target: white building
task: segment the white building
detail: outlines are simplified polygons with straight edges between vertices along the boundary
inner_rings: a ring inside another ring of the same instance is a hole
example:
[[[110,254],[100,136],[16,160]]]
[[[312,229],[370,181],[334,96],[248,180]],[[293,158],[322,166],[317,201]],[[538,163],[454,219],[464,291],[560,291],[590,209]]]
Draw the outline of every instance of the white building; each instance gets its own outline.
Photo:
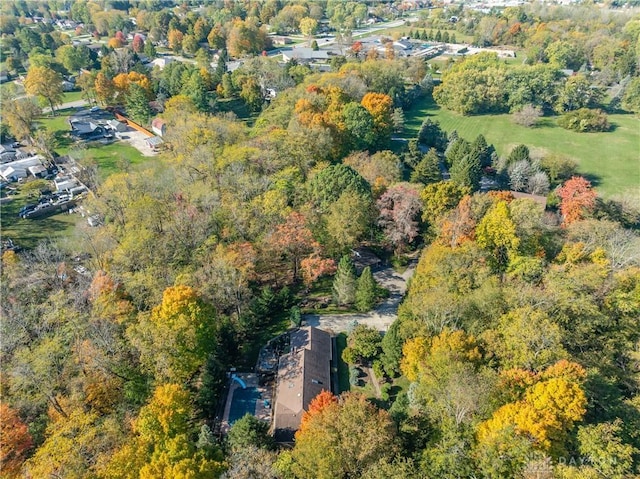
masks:
[[[5,181],[10,181],[27,177],[29,173],[29,168],[32,167],[42,166],[42,157],[38,155],[29,158],[17,160],[2,165],[0,171],[0,175]]]

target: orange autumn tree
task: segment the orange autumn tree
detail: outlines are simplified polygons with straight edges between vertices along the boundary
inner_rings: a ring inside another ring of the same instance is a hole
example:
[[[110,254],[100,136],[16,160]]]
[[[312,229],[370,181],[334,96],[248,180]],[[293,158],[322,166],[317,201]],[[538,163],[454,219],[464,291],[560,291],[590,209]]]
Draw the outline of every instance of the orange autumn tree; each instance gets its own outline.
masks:
[[[303,431],[306,425],[313,416],[319,413],[331,405],[338,404],[338,398],[329,391],[323,389],[309,404],[307,411],[304,412],[301,421],[299,431]]]
[[[21,419],[16,411],[3,402],[0,405],[0,461],[3,477],[17,477],[19,470],[26,459],[29,451],[33,446],[33,440],[26,425]]]
[[[565,182],[562,187],[558,189],[558,195],[560,198],[560,209],[563,219],[563,226],[566,226],[574,222],[582,219],[594,209],[597,194],[591,187],[591,183],[583,177],[575,176]]]
[[[392,115],[393,117],[393,101],[391,97],[385,94],[379,93],[367,93],[361,100],[362,106],[367,109],[373,118],[375,135],[379,144],[383,144],[390,139],[393,126]]]
[[[277,225],[275,231],[269,236],[270,247],[286,261],[290,262],[294,281],[299,277],[300,270],[302,270],[305,281],[308,285],[323,274],[329,274],[336,265],[332,260],[324,260],[320,258],[320,244],[314,239],[311,231],[306,224],[306,218],[300,213],[294,211],[287,216],[284,223]]]

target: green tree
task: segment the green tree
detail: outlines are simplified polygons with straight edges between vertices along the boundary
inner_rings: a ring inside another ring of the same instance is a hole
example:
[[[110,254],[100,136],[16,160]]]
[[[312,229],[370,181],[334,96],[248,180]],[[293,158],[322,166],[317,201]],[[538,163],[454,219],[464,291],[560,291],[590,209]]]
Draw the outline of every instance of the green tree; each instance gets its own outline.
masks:
[[[365,235],[370,228],[372,221],[372,204],[371,199],[352,191],[345,191],[335,202],[330,205],[329,210],[326,216],[326,227],[329,235],[339,250],[344,251],[356,246]]]
[[[502,341],[495,349],[502,362],[503,368],[522,368],[533,371],[540,371],[562,359],[566,358],[567,354],[562,345],[562,334],[558,325],[552,321],[545,312],[534,310],[531,306],[512,310],[501,317],[499,332]]]
[[[411,182],[414,182],[426,184],[434,183],[442,181],[442,175],[440,169],[440,160],[435,150],[432,147],[428,152],[416,166],[411,174]]]
[[[371,187],[367,181],[351,167],[340,164],[336,164],[325,168],[315,175],[308,184],[309,191],[312,201],[324,211],[345,192],[350,191],[360,195],[367,196],[371,196]]]
[[[350,133],[353,146],[354,149],[367,149],[373,144],[376,138],[374,130],[374,124],[372,115],[361,105],[355,102],[350,102],[345,105],[342,112],[346,129]]]
[[[375,304],[377,297],[377,285],[372,273],[370,267],[365,267],[357,281],[355,296],[355,301],[356,307],[360,312],[370,311]]]
[[[42,110],[31,98],[23,98],[21,99],[11,100],[3,103],[3,120],[7,123],[12,134],[17,140],[23,140],[31,137],[34,127],[34,122],[41,114]]]
[[[349,335],[347,346],[343,352],[342,356],[344,361],[350,364],[361,362],[371,361],[380,355],[381,351],[381,334],[375,329],[366,325],[358,324]]]
[[[151,60],[155,58],[157,54],[156,48],[150,38],[145,42],[143,52],[145,56],[146,56]]]
[[[227,442],[232,451],[236,451],[245,448],[253,446],[258,448],[270,450],[274,448],[274,442],[273,438],[269,433],[269,423],[259,419],[248,413],[244,416],[235,422],[231,427],[227,436]]]
[[[345,255],[340,259],[333,283],[333,287],[334,299],[338,305],[344,305],[353,304],[355,300],[356,286],[356,273],[354,265],[349,256]]]
[[[309,419],[303,431],[298,432],[292,455],[293,463],[291,467],[296,477],[300,479],[346,479],[350,477],[361,477],[364,471],[375,468],[379,461],[392,460],[398,450],[398,444],[393,423],[387,412],[378,409],[360,395],[346,394],[341,397],[339,403],[330,404]]]
[[[482,173],[480,162],[476,154],[470,153],[465,156],[460,160],[453,164],[450,170],[450,177],[452,182],[462,187],[468,188],[472,191],[477,191],[480,186],[480,181]]]
[[[579,450],[582,455],[586,457],[588,466],[598,471],[600,476],[612,479],[623,479],[633,473],[633,455],[638,453],[638,449],[622,439],[623,433],[622,420],[618,418],[615,421],[580,427],[578,431]]]
[[[151,110],[147,96],[147,94],[143,87],[136,83],[132,82],[129,86],[129,89],[126,96],[126,101],[127,113],[133,120],[142,125],[149,124],[151,115]]]
[[[75,73],[84,68],[88,68],[92,63],[89,49],[83,45],[78,46],[66,45],[62,45],[56,52],[56,58],[65,68],[69,73]]]

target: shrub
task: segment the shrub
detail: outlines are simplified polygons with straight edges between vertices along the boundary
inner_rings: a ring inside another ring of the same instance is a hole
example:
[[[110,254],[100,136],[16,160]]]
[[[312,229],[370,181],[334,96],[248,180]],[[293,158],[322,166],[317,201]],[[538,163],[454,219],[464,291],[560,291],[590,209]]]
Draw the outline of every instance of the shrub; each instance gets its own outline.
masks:
[[[302,320],[301,311],[299,307],[297,306],[293,306],[290,311],[290,315],[289,316],[291,321],[296,327],[300,327]]]
[[[384,401],[389,401],[390,397],[390,391],[392,386],[390,383],[386,383],[381,386],[381,399]]]
[[[350,368],[349,366],[349,382],[351,386],[357,386],[361,383],[359,378],[361,373],[361,371],[359,368],[351,366]]]
[[[372,364],[372,368],[374,373],[379,380],[383,380],[386,376],[384,369],[383,363],[379,360],[374,360]]]
[[[530,104],[523,106],[520,110],[513,113],[513,119],[516,124],[527,127],[532,127],[536,125],[541,117],[543,116],[542,109],[533,105]]]
[[[585,108],[569,112],[562,116],[558,121],[558,125],[566,129],[578,132],[599,132],[608,131],[610,127],[607,116],[603,111],[598,109],[592,110]]]

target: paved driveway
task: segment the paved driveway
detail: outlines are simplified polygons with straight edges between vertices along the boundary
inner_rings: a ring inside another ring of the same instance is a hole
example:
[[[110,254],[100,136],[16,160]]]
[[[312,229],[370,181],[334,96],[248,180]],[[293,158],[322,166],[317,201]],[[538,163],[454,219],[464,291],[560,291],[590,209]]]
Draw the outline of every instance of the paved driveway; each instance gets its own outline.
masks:
[[[350,329],[355,323],[367,325],[381,331],[386,331],[397,317],[397,311],[406,291],[407,281],[414,273],[415,265],[415,260],[401,276],[390,267],[385,267],[378,269],[373,273],[376,280],[381,286],[387,288],[390,292],[390,296],[372,312],[367,313],[312,315],[303,315],[303,325],[316,327],[336,334]]]

